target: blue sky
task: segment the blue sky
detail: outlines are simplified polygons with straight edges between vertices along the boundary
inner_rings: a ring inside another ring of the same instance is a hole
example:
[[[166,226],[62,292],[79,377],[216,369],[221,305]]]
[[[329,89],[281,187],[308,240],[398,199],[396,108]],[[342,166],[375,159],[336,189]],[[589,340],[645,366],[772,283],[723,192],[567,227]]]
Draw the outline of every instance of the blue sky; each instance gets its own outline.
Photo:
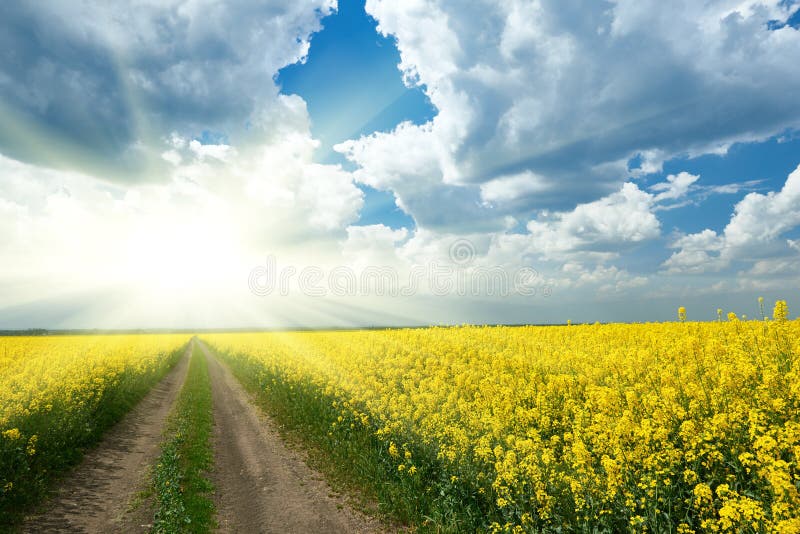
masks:
[[[432,119],[436,112],[421,87],[406,87],[397,68],[400,58],[394,40],[376,33],[376,21],[364,12],[364,1],[348,0],[339,3],[337,12],[322,20],[322,29],[313,36],[308,56],[304,62],[287,66],[279,71],[277,81],[283,93],[299,95],[306,101],[311,119],[311,132],[321,143],[314,157],[317,161],[351,166],[340,153],[333,150],[335,144],[377,131],[389,131],[405,120],[419,125]],[[397,207],[392,193],[360,185],[365,194],[364,203],[359,219],[359,224],[384,224],[393,228],[413,227],[414,220]]]
[[[742,183],[753,180],[759,180],[751,187],[755,191],[773,191],[782,187],[789,173],[797,167],[800,150],[800,137],[779,135],[762,142],[734,144],[725,155],[706,155],[694,158],[678,158],[665,162],[664,171],[651,178],[655,181],[667,174],[672,174],[684,171],[701,175],[706,185],[722,185],[734,182]],[[728,221],[735,204],[740,200],[740,195],[731,194],[711,197],[699,204],[673,210],[664,214],[662,220],[665,226],[689,233],[701,231],[705,228],[722,228]]]
[[[283,93],[300,95],[306,102],[312,123],[311,132],[321,143],[317,157],[318,161],[344,163],[345,159],[331,149],[335,144],[377,131],[390,131],[403,120],[421,124],[433,118],[436,112],[421,87],[405,87],[397,66],[401,60],[394,40],[376,33],[376,21],[366,14],[363,1],[347,0],[339,2],[337,12],[321,20],[322,29],[313,35],[308,55],[304,62],[286,66],[280,70],[276,80]]]
[[[122,2],[7,4],[0,7],[0,257],[0,327],[373,325],[384,324],[670,320],[679,304],[688,306],[691,318],[714,319],[717,306],[751,314],[756,297],[794,299],[800,280],[800,75],[792,59],[800,56],[800,4],[788,0],[707,3],[612,0],[579,6],[559,1],[408,2],[331,0],[244,2],[172,0],[135,9]],[[403,280],[417,267],[447,265],[469,278],[496,267],[511,277],[525,269],[536,273],[526,284],[537,296],[434,295],[430,288],[392,299],[367,292],[345,297],[315,296],[296,284],[288,296],[259,297],[249,283],[267,257],[291,268],[350,269],[358,278],[366,268],[388,268]],[[199,249],[210,251],[205,262],[190,261]]]

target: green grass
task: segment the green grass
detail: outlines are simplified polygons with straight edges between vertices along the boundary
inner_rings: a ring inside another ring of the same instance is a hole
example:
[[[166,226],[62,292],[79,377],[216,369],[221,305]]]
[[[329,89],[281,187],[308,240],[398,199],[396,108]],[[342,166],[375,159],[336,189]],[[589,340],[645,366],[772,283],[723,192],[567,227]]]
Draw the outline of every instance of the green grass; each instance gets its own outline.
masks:
[[[91,409],[75,410],[70,405],[54,404],[50,410],[35,412],[21,421],[14,421],[9,424],[18,428],[26,436],[36,436],[36,442],[32,444],[26,440],[16,443],[0,439],[0,480],[14,480],[14,492],[3,492],[0,487],[0,532],[10,531],[45,498],[66,472],[82,460],[84,452],[99,442],[104,433],[132,409],[152,387],[164,377],[186,351],[185,345],[163,360],[161,366],[148,373],[137,373],[132,369],[121,374],[113,387],[107,388]],[[33,445],[37,453],[29,454],[29,445]]]
[[[376,437],[374,428],[362,425],[359,420],[339,419],[343,411],[335,407],[335,398],[324,394],[314,383],[293,381],[263,366],[257,360],[217,351],[218,355],[227,363],[234,375],[256,399],[257,404],[277,422],[285,440],[298,444],[308,452],[310,463],[325,475],[334,488],[344,490],[357,499],[364,510],[386,522],[407,526],[416,532],[458,533],[485,530],[493,511],[492,504],[486,496],[478,494],[475,488],[450,479],[438,460],[435,450],[427,450],[414,443],[396,444],[402,454],[406,449],[413,455],[418,472],[412,477],[398,470],[396,460],[391,457],[384,443]]]
[[[210,440],[213,427],[212,396],[206,359],[196,344],[192,353],[186,380],[168,421],[161,454],[153,470],[153,491],[155,502],[155,519],[152,531],[158,533],[202,533],[212,531],[216,526],[214,505],[210,498],[214,488],[207,475],[213,466],[213,453]]]

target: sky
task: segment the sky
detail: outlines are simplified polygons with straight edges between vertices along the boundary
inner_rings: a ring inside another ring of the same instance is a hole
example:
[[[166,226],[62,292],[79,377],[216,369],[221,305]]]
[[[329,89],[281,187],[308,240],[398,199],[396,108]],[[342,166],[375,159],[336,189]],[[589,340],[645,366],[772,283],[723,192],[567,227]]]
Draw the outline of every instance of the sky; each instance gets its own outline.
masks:
[[[677,307],[686,306],[690,320],[716,320],[718,308],[758,318],[758,297],[788,300],[790,311],[800,309],[800,101],[800,1],[675,1],[621,0],[587,3],[570,1],[334,0],[276,1],[150,0],[70,3],[46,0],[34,3],[5,2],[0,13],[0,328],[241,328],[640,321],[675,320]]]

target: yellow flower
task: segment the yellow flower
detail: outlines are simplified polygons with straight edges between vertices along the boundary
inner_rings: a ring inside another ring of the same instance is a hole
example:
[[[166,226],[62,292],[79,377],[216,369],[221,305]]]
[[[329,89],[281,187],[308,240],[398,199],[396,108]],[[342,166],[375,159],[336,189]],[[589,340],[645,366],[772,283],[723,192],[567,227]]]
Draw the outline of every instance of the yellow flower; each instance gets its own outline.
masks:
[[[38,440],[38,436],[36,435],[32,435],[29,439],[26,448],[26,452],[29,456],[33,456],[36,452],[36,445]]]
[[[707,484],[703,483],[699,483],[694,487],[693,491],[695,503],[699,506],[712,503],[713,498],[713,494],[710,488]]]
[[[753,321],[724,323],[721,309],[716,323],[607,324],[542,327],[460,327],[337,332],[227,333],[205,336],[231,362],[265,375],[264,383],[314,385],[325,405],[334,400],[345,421],[363,421],[363,428],[388,451],[399,472],[418,473],[408,454],[436,463],[446,475],[438,488],[432,483],[424,495],[451,497],[463,488],[472,488],[494,505],[497,532],[607,529],[607,525],[629,525],[634,532],[657,532],[661,524],[652,519],[667,510],[677,510],[675,529],[683,533],[734,531],[792,532],[790,521],[800,507],[795,458],[800,457],[800,430],[789,407],[800,397],[800,320],[768,325]],[[344,439],[338,426],[330,433]],[[572,509],[559,510],[568,501]]]
[[[778,300],[775,304],[773,312],[773,320],[781,322],[786,321],[788,317],[788,307],[786,301],[782,300]]]
[[[13,428],[2,432],[2,437],[11,440],[16,440],[20,438],[21,436],[20,432],[18,428]]]
[[[151,383],[171,364],[189,338],[188,334],[152,335],[101,335],[0,337],[0,430],[0,450],[3,458],[0,462],[0,487],[4,493],[16,486],[15,491],[27,491],[26,484],[46,476],[45,468],[50,462],[78,445],[77,441],[96,428],[97,416],[105,407],[134,384],[138,387]],[[62,449],[44,448],[39,443],[52,442],[55,436],[62,444]],[[28,428],[42,428],[32,436]],[[14,484],[5,480],[15,479]]]

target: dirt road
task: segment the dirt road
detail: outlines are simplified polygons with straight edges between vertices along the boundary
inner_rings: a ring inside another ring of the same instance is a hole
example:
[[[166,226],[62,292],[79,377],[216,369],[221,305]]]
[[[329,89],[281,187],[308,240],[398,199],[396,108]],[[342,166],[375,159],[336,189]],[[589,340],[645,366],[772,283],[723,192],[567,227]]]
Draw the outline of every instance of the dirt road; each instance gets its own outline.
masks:
[[[342,497],[334,494],[321,475],[309,468],[298,453],[285,446],[273,424],[252,402],[250,397],[226,367],[199,340],[193,340],[202,348],[208,363],[213,399],[215,468],[211,475],[215,486],[214,498],[220,533],[319,533],[323,534],[383,532],[380,523],[353,510]],[[26,533],[78,532],[84,533],[147,532],[152,522],[152,510],[147,504],[131,511],[131,504],[141,490],[146,487],[149,470],[159,455],[164,423],[185,380],[192,344],[179,362],[103,439],[66,478],[57,493],[43,508],[43,512],[27,519],[21,530]]]
[[[214,421],[215,471],[212,478],[216,489],[215,501],[221,532],[262,533],[357,533],[382,531],[378,523],[352,510],[341,497],[333,496],[330,489],[319,474],[312,471],[296,453],[285,446],[273,425],[253,404],[250,398],[230,372],[202,343],[198,342],[207,356],[212,386]]]
[[[140,513],[129,513],[131,502],[147,483],[148,468],[158,456],[164,423],[185,379],[192,347],[191,342],[188,351],[168,374],[119,422],[109,430],[97,447],[88,452],[81,463],[67,477],[54,497],[45,505],[43,513],[27,519],[21,530],[26,533],[75,532],[83,533],[145,532],[149,529],[139,521]],[[151,519],[146,514],[142,517],[147,521]]]

